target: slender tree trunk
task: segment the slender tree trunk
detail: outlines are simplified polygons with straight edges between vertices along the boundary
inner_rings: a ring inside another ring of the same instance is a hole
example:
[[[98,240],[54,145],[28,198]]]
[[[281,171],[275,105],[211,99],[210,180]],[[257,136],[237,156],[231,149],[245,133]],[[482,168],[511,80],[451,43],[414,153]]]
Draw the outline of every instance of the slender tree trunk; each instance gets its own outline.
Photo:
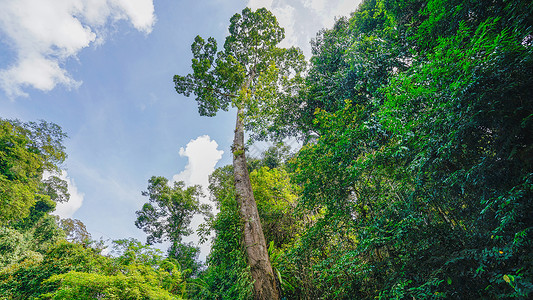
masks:
[[[273,300],[280,299],[275,279],[268,255],[268,250],[262,229],[256,203],[253,194],[246,162],[244,143],[244,135],[243,124],[241,116],[242,110],[238,109],[233,148],[233,160],[235,187],[237,200],[240,205],[240,212],[241,216],[244,221],[244,244],[248,262],[251,270],[251,275],[254,282],[254,299],[258,299]]]

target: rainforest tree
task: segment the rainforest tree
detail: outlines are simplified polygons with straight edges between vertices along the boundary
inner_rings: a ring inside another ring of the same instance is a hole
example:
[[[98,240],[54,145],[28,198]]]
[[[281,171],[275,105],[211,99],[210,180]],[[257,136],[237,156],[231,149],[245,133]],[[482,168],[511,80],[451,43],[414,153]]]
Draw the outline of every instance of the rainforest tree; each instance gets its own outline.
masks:
[[[235,198],[235,190],[232,164],[217,169],[209,176],[211,199],[215,202],[219,212],[210,223],[211,227],[215,234],[210,254],[207,259],[207,271],[201,275],[205,283],[205,287],[197,297],[204,299],[250,299],[252,295],[252,283],[246,262],[242,243],[243,223],[239,215],[239,206]],[[303,214],[295,211],[298,187],[290,183],[289,174],[285,167],[285,162],[289,154],[287,146],[270,147],[260,158],[253,158],[248,160],[248,168],[250,172],[250,178],[260,217],[272,265],[279,280],[282,296],[286,296],[285,290],[291,289],[288,284],[291,278],[285,277],[284,266],[278,265],[280,254],[285,249],[291,247],[291,243],[295,241],[302,230]]]
[[[195,93],[201,115],[214,116],[218,110],[226,110],[231,106],[237,108],[237,116],[233,147],[233,167],[236,198],[239,204],[241,217],[244,223],[244,246],[254,285],[255,299],[278,299],[279,295],[268,255],[266,244],[250,182],[245,155],[244,128],[250,129],[257,137],[266,137],[278,127],[276,112],[280,112],[291,103],[302,81],[301,74],[305,67],[303,56],[300,50],[295,48],[285,49],[276,46],[284,37],[284,32],[271,12],[265,9],[255,11],[245,8],[241,14],[236,14],[230,19],[229,36],[225,39],[224,49],[218,52],[216,42],[212,37],[206,41],[198,36],[192,45],[193,58],[192,63],[193,73],[186,76],[174,76],[176,92],[188,96]]]
[[[136,212],[137,216],[135,223],[136,226],[148,234],[147,243],[149,245],[166,241],[170,242],[169,256],[178,260],[182,268],[189,269],[194,273],[198,271],[200,266],[196,260],[199,249],[182,241],[183,237],[189,236],[193,231],[189,226],[194,215],[201,214],[206,216],[210,214],[210,209],[209,205],[201,204],[199,199],[202,194],[199,186],[186,187],[182,181],[174,182],[171,187],[167,179],[163,177],[153,176],[149,181],[148,191],[141,193],[145,196],[149,197],[149,202],[145,203],[140,210]]]

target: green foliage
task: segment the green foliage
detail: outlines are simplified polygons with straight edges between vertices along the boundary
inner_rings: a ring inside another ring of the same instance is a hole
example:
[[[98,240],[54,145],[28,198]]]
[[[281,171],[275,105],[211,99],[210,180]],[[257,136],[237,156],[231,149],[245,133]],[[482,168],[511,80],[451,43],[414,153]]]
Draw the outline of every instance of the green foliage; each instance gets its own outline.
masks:
[[[298,118],[294,120],[307,140],[312,140],[316,135],[315,113],[318,109],[330,112],[341,110],[345,104],[345,100],[351,100],[353,104],[365,106],[369,111],[382,102],[383,95],[379,88],[388,82],[391,75],[406,68],[411,55],[408,50],[408,46],[402,38],[402,33],[394,21],[394,17],[391,12],[385,9],[385,1],[364,1],[350,19],[339,18],[331,29],[322,29],[312,42],[312,49],[311,68],[306,79],[307,91],[301,97],[305,104],[299,106]]]
[[[163,254],[161,250],[145,245],[138,241],[134,239],[122,239],[113,241],[113,252],[118,255],[117,258],[117,262],[121,265],[141,264],[154,267],[158,265],[163,259]]]
[[[57,125],[43,121],[39,123],[24,123],[0,119],[0,264],[0,268],[8,267],[27,260],[40,259],[48,250],[48,248],[64,238],[64,233],[59,229],[53,216],[49,215],[55,208],[57,202],[69,201],[66,182],[53,175],[60,172],[60,165],[66,157],[62,141],[66,136]]]
[[[0,225],[5,224],[12,220],[18,220],[25,217],[30,213],[30,208],[36,204],[36,194],[40,194],[42,186],[46,186],[46,182],[41,183],[42,174],[45,170],[58,172],[58,166],[66,157],[61,141],[65,136],[57,125],[44,122],[38,124],[34,123],[22,124],[16,121],[0,120],[0,215]]]
[[[406,157],[417,181],[414,195],[418,203],[425,203],[441,215],[436,217],[452,228],[464,242],[457,246],[464,249],[452,255],[443,256],[444,270],[460,275],[463,282],[468,277],[470,289],[500,297],[513,295],[501,282],[502,274],[532,267],[528,262],[530,255],[517,254],[530,247],[528,242],[521,240],[518,244],[514,244],[514,235],[531,231],[531,224],[522,212],[530,210],[532,205],[527,187],[531,171],[531,139],[531,128],[529,120],[533,107],[522,100],[532,98],[531,88],[532,51],[523,45],[521,31],[500,30],[501,23],[499,18],[489,18],[473,30],[464,23],[460,23],[456,35],[440,39],[427,60],[414,64],[412,70],[396,77],[387,89],[389,93],[383,111],[383,123],[394,132],[401,146],[412,150],[413,155]],[[469,295],[469,290],[454,282],[447,288],[449,295]],[[524,296],[531,292],[528,287],[515,295]],[[503,199],[509,199],[513,208],[500,204]],[[523,285],[531,287],[531,279],[523,278]],[[500,257],[491,255],[499,251],[506,254]],[[502,234],[496,241],[493,237],[497,231]],[[469,297],[480,297],[476,294]]]
[[[267,243],[273,242],[275,246],[279,248],[291,242],[298,232],[299,219],[295,215],[295,211],[298,189],[290,183],[289,175],[284,169],[270,169],[267,167],[263,167],[250,173],[250,179],[252,186],[262,224],[263,230]]]
[[[47,202],[46,197],[54,201],[61,202],[69,200],[66,191],[66,183],[58,178],[53,176],[46,180],[42,180],[43,172],[59,173],[59,166],[64,160],[66,156],[62,142],[66,136],[57,125],[43,121],[39,123],[23,123],[0,119],[0,225],[5,225],[13,221],[18,221],[30,215],[30,209],[38,204],[39,200]]]
[[[112,276],[108,276],[100,274],[83,273],[71,271],[65,274],[55,275],[46,281],[46,283],[59,283],[61,288],[53,293],[41,295],[45,299],[96,299],[100,298],[111,299],[183,299],[171,294],[154,284],[155,282],[144,277],[139,274],[128,274],[128,276],[119,273]]]
[[[90,234],[87,230],[86,226],[78,219],[73,219],[68,218],[59,220],[59,225],[61,229],[65,232],[67,241],[81,244],[86,243],[90,243],[92,239]]]
[[[236,14],[230,19],[229,35],[226,39],[222,50],[217,52],[217,43],[212,37],[207,40],[197,36],[191,47],[193,56],[192,63],[193,73],[186,76],[175,75],[174,80],[176,91],[187,96],[195,93],[200,115],[213,116],[220,110],[227,110],[230,106],[239,108],[242,112],[241,117],[247,130],[252,130],[252,138],[263,139],[268,137],[281,138],[294,131],[286,125],[290,124],[286,111],[295,111],[295,97],[303,85],[303,74],[306,64],[301,50],[296,48],[284,49],[276,46],[284,37],[284,30],[279,25],[274,15],[264,8],[253,11],[246,7],[241,14]]]
[[[192,215],[200,210],[200,188],[195,186],[184,189],[185,185],[183,182],[175,182],[173,186],[169,186],[167,178],[153,176],[148,182],[148,191],[141,193],[145,196],[149,197],[149,202],[144,204],[141,210],[137,212],[137,219],[134,224],[140,229],[143,229],[148,235],[147,244],[159,243],[171,239],[180,242],[182,237],[188,235],[192,232],[188,227],[191,221]]]
[[[524,26],[531,18],[530,5],[519,1],[500,2],[466,1],[365,1],[349,20],[339,19],[333,29],[323,30],[314,42],[312,65],[307,82],[309,90],[304,99],[301,130],[311,138],[291,162],[294,170],[293,180],[302,186],[299,204],[315,213],[304,234],[289,247],[276,255],[276,267],[285,275],[287,298],[323,298],[328,299],[365,298],[527,298],[532,293],[531,238],[533,225],[531,221],[532,128],[531,124],[533,89],[531,27]]]
[[[28,257],[16,264],[12,264],[0,271],[0,294],[8,296],[14,299],[34,299],[45,293],[52,291],[57,286],[52,284],[43,284],[47,279],[56,274],[61,274],[72,270],[84,272],[96,272],[102,270],[102,265],[105,258],[100,256],[91,249],[85,249],[80,245],[64,242],[60,242],[48,250],[44,255],[40,256],[33,255]]]
[[[132,240],[115,241],[116,247],[121,253],[117,258],[101,256],[99,249],[87,248],[80,244],[75,244],[64,241],[57,243],[43,255],[29,255],[18,263],[10,265],[0,271],[0,294],[11,299],[90,299],[98,298],[115,299],[182,299],[186,294],[186,284],[176,263],[163,257],[159,250],[150,248]]]
[[[14,229],[6,227],[0,227],[0,269],[8,265],[13,262],[19,261],[24,255],[24,251],[29,246],[26,245],[24,237],[21,233]]]
[[[186,297],[190,281],[186,279],[187,275],[186,272],[191,270],[183,270],[178,261],[172,257],[165,257],[161,250],[145,245],[134,239],[125,239],[113,241],[115,251],[120,254],[114,261],[114,265],[120,269],[122,274],[129,274],[136,275],[138,273],[146,277],[145,280],[146,284],[150,284],[154,287],[158,287],[170,292],[181,297]]]
[[[200,206],[199,198],[202,192],[198,186],[194,186],[186,188],[184,182],[175,182],[172,187],[168,183],[168,179],[154,176],[149,181],[148,191],[141,193],[145,196],[149,197],[149,202],[144,204],[141,210],[136,212],[138,217],[135,223],[138,228],[143,229],[148,235],[147,240],[147,244],[160,243],[166,240],[181,242],[181,238],[190,234],[191,230],[189,226],[191,219],[194,214],[208,208]]]
[[[291,151],[290,147],[282,143],[278,143],[271,147],[270,147],[261,154],[260,158],[256,158],[248,159],[249,172],[251,172],[262,167],[267,167],[272,169],[284,166],[287,161],[291,156]]]
[[[54,175],[50,175],[49,177],[45,179],[43,178],[42,182],[44,186],[41,187],[41,192],[45,195],[49,196],[51,200],[57,203],[66,202],[69,200],[70,196],[68,189],[67,182]]]

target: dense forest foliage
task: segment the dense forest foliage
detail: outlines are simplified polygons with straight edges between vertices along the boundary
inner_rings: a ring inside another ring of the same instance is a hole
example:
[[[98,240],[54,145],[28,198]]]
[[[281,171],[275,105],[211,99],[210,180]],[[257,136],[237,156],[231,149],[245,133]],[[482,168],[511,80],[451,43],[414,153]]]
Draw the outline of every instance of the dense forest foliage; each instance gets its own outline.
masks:
[[[295,81],[285,80],[276,63],[264,64],[264,73],[251,85],[257,98],[276,96],[274,111],[261,114],[260,105],[252,103],[245,120],[254,139],[300,139],[304,145],[299,149],[291,149],[280,143],[246,162],[270,261],[281,299],[525,299],[533,296],[533,72],[533,2],[525,0],[365,0],[349,18],[339,18],[332,28],[321,30],[312,41],[312,56],[304,76]],[[50,214],[58,202],[68,201],[67,184],[59,178],[61,164],[66,159],[65,134],[58,126],[47,122],[31,123],[0,119],[0,299],[251,299],[256,295],[243,237],[245,223],[241,217],[235,189],[234,165],[219,167],[210,177],[209,194],[219,212],[214,216],[199,200],[199,186],[187,187],[179,181],[171,186],[165,177],[153,177],[148,181],[147,202],[137,213],[136,226],[149,234],[146,243],[130,239],[114,241],[108,254],[103,256],[104,243],[93,240],[80,220],[61,220]],[[198,248],[182,240],[193,231],[189,223],[195,214],[204,215],[207,221],[199,230],[204,238],[214,235],[211,252],[204,263],[198,261]],[[217,63],[225,68],[212,83],[232,88],[244,80],[232,55],[220,55]],[[163,241],[171,242],[166,254],[150,246]],[[209,68],[213,61],[202,61],[199,49],[196,68]],[[280,95],[267,87],[284,86],[286,92]],[[210,42],[199,41],[214,54]],[[298,55],[287,55],[282,58],[299,60]],[[201,107],[205,111],[221,107]]]

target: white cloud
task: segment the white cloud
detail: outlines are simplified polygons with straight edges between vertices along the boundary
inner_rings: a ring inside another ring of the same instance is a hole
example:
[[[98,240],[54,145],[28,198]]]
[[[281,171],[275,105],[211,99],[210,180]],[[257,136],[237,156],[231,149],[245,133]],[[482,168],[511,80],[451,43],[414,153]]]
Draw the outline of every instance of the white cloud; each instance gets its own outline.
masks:
[[[8,95],[13,96],[20,96],[25,95],[20,86],[32,86],[37,89],[48,91],[52,89],[58,84],[62,84],[69,88],[74,88],[80,85],[82,83],[72,79],[65,70],[60,67],[57,60],[46,59],[44,56],[34,54],[33,56],[29,56],[19,60],[19,63],[7,70],[0,71],[0,82],[3,89],[7,91]]]
[[[121,9],[123,13],[119,18],[129,19],[137,30],[147,33],[151,32],[153,23],[155,22],[154,12],[154,8],[152,0],[112,0],[113,4],[119,9]]]
[[[216,141],[210,139],[209,135],[204,135],[190,141],[185,148],[180,148],[179,155],[188,158],[188,163],[185,168],[185,170],[180,173],[173,176],[173,181],[184,181],[186,185],[201,185],[204,187],[208,187],[208,176],[214,171],[216,163],[222,158],[223,151],[217,149],[218,145]]]
[[[68,186],[68,193],[70,194],[70,198],[68,202],[58,203],[54,212],[52,214],[57,215],[62,218],[71,218],[76,211],[82,206],[84,198],[84,194],[78,191],[77,187],[73,179],[68,176],[67,172],[63,170],[59,178],[66,181]]]
[[[308,59],[311,52],[309,42],[321,28],[332,28],[336,17],[345,16],[349,16],[351,12],[355,11],[359,4],[363,0],[280,0],[276,1],[270,0],[249,0],[247,6],[254,10],[263,7],[269,9],[277,18],[281,26],[285,28],[286,37],[280,46],[285,47],[292,46],[296,46],[302,49]]]
[[[74,80],[61,65],[69,58],[75,58],[79,51],[95,43],[101,43],[105,35],[105,24],[119,20],[127,20],[138,30],[149,34],[155,21],[153,0],[1,0],[0,5],[0,36],[3,40],[16,54],[15,61],[0,71],[0,86],[9,97],[26,96],[22,88],[30,87],[45,91],[49,91],[59,84],[63,85],[68,88],[76,88],[82,82]]]

